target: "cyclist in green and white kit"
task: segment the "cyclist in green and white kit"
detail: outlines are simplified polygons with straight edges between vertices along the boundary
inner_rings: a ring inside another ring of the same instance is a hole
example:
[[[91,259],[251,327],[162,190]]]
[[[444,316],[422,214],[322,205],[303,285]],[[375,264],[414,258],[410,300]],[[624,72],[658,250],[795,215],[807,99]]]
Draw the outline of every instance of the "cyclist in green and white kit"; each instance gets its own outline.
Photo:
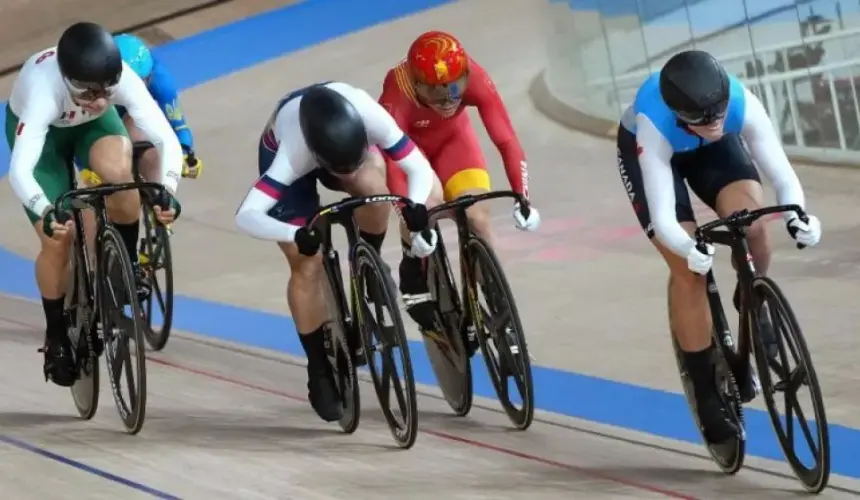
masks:
[[[132,182],[131,143],[114,104],[124,106],[148,139],[156,145],[161,162],[160,181],[171,194],[171,210],[162,211],[156,209],[160,222],[171,223],[179,213],[175,197],[183,165],[182,149],[170,125],[138,76],[124,64],[111,33],[97,24],[82,22],[70,26],[62,35],[57,46],[38,52],[26,61],[15,82],[6,110],[6,137],[12,152],[9,179],[40,239],[41,247],[36,263],[36,276],[46,318],[45,359],[44,370],[46,378],[61,386],[71,386],[75,377],[63,309],[67,280],[72,223],[58,224],[53,202],[71,188],[69,166],[71,157],[76,158],[82,168],[93,169],[105,183]],[[108,197],[108,215],[121,234],[135,266],[137,262],[136,246],[141,209],[138,191],[129,190]]]

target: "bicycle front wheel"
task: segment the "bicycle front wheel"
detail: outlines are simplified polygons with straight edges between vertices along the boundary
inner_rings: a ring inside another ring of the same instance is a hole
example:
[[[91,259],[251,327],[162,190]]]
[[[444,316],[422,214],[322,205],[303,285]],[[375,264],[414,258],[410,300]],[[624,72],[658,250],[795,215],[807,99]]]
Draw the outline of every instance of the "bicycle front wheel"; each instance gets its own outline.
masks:
[[[100,318],[103,331],[105,359],[116,406],[128,434],[137,434],[142,428],[145,416],[146,400],[146,366],[144,333],[146,326],[143,322],[135,278],[129,256],[120,234],[113,226],[108,225],[102,228],[99,240],[99,278]]]
[[[466,243],[466,254],[471,272],[471,283],[465,283],[473,321],[477,331],[477,337],[489,374],[502,407],[516,428],[525,430],[532,424],[534,415],[534,395],[531,363],[523,329],[513,294],[496,255],[486,242],[478,237],[472,235]],[[484,297],[484,306],[478,300],[479,290]],[[511,388],[519,394],[512,394]]]
[[[822,393],[807,345],[795,316],[786,298],[774,281],[766,277],[758,277],[752,284],[758,304],[766,304],[778,349],[778,360],[768,356],[762,337],[759,333],[761,321],[756,321],[758,315],[755,311],[749,312],[748,319],[753,335],[754,352],[767,408],[781,447],[789,464],[807,491],[819,494],[828,484],[830,472],[830,450],[829,433]],[[813,410],[812,420],[807,418],[800,405],[799,393],[804,387],[808,388]],[[799,428],[805,448],[797,449],[795,425]],[[778,403],[775,399],[776,393],[782,393],[784,400]],[[785,415],[780,414],[780,408],[785,408]]]
[[[156,351],[162,350],[168,341],[172,325],[174,292],[173,287],[173,280],[172,257],[168,229],[155,220],[152,206],[148,201],[143,204],[144,235],[141,240],[139,257],[141,268],[151,282],[151,293],[143,302],[143,311],[146,321],[145,338],[150,347]]]
[[[354,291],[355,318],[364,346],[364,353],[382,411],[397,445],[402,448],[411,448],[417,439],[417,397],[407,337],[396,299],[395,286],[389,272],[376,251],[361,240],[355,245],[353,266],[357,280]],[[392,408],[392,403],[396,403],[396,408]]]

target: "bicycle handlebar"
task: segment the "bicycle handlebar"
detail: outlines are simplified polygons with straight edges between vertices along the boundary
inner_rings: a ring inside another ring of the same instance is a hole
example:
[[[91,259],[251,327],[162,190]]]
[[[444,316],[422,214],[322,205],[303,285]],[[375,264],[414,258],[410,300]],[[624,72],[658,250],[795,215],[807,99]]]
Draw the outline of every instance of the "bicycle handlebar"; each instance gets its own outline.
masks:
[[[491,199],[504,198],[513,198],[520,204],[522,214],[527,220],[530,214],[530,208],[528,200],[522,195],[513,191],[506,190],[504,191],[495,191],[474,195],[465,195],[443,204],[437,206],[428,211],[431,216],[437,213],[452,210],[464,210],[477,203]]]
[[[327,205],[319,209],[309,221],[305,224],[305,228],[310,229],[321,219],[336,214],[346,212],[350,212],[363,205],[375,203],[403,203],[410,207],[416,206],[410,199],[397,195],[390,194],[386,195],[380,195],[352,197]]]
[[[75,203],[75,201],[80,200],[84,203],[88,203],[83,198],[103,198],[119,192],[135,189],[145,189],[154,191],[156,194],[156,199],[170,199],[165,196],[167,189],[160,184],[152,182],[130,182],[132,183],[112,184],[102,184],[92,187],[81,188],[69,191],[63,194],[57,198],[54,204],[55,207],[63,207],[68,204],[73,210],[85,208]],[[62,209],[56,211],[56,221],[61,225],[71,219],[66,210]],[[162,209],[170,208],[162,206]]]
[[[695,239],[700,250],[704,244],[710,242],[711,236],[718,228],[723,227],[734,229],[751,226],[756,221],[762,217],[773,214],[785,212],[794,212],[802,222],[808,223],[809,219],[804,210],[799,205],[793,204],[788,205],[778,205],[752,210],[745,209],[740,211],[735,212],[724,218],[718,219],[702,225],[695,230]],[[806,246],[798,243],[797,248],[801,249]]]

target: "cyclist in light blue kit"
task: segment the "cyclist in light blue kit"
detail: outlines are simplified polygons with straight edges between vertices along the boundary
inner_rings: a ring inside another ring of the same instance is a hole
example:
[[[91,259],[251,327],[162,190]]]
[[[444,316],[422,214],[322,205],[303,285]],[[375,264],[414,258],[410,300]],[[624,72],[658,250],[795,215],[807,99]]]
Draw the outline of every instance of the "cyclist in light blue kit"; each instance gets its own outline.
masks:
[[[714,57],[704,51],[688,50],[677,54],[641,85],[633,104],[623,113],[617,137],[617,165],[628,197],[643,229],[669,267],[669,314],[671,328],[682,351],[696,394],[698,416],[708,443],[720,443],[735,437],[740,431],[730,419],[716,389],[711,361],[712,344],[710,317],[704,277],[713,265],[713,247],[700,251],[691,235],[697,226],[687,186],[722,218],[741,209],[755,210],[766,204],[759,170],[774,188],[778,204],[807,205],[802,186],[783,149],[781,142],[763,105],[739,80],[728,74]],[[821,222],[811,214],[806,224],[793,213],[785,213],[785,220],[790,236],[807,247],[817,244],[821,236]],[[747,230],[751,252],[758,271],[766,274],[771,254],[769,238],[762,219]],[[741,383],[743,398],[750,401],[755,395],[754,382]],[[768,348],[776,345],[772,326],[763,324],[762,337],[770,330],[771,339],[763,338]]]
[[[169,70],[155,59],[145,42],[132,34],[122,34],[114,37],[124,62],[144,81],[151,95],[165,114],[183,149],[186,161],[183,167],[183,177],[197,178],[202,171],[203,164],[194,154],[194,142],[192,133],[180,108],[178,89]],[[144,133],[137,128],[132,119],[122,107],[118,109],[132,141],[144,140]],[[149,179],[149,174],[158,164],[157,151],[149,150],[141,159],[140,166],[142,175]]]

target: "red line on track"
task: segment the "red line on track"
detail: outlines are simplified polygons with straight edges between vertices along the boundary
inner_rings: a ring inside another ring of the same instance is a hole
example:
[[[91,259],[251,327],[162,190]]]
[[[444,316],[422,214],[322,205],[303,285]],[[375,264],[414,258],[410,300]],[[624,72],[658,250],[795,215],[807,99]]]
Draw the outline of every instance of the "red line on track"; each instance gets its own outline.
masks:
[[[440,431],[422,427],[421,432],[445,440],[499,453],[537,463],[571,471],[587,477],[606,481],[649,492],[663,495],[670,498],[686,500],[698,500],[695,497],[661,487],[648,484],[553,460],[480,441],[470,439]],[[306,402],[308,398],[278,390],[269,388],[204,370],[190,367],[170,361],[148,357],[148,362],[153,363],[236,386],[286,398],[295,401]]]

